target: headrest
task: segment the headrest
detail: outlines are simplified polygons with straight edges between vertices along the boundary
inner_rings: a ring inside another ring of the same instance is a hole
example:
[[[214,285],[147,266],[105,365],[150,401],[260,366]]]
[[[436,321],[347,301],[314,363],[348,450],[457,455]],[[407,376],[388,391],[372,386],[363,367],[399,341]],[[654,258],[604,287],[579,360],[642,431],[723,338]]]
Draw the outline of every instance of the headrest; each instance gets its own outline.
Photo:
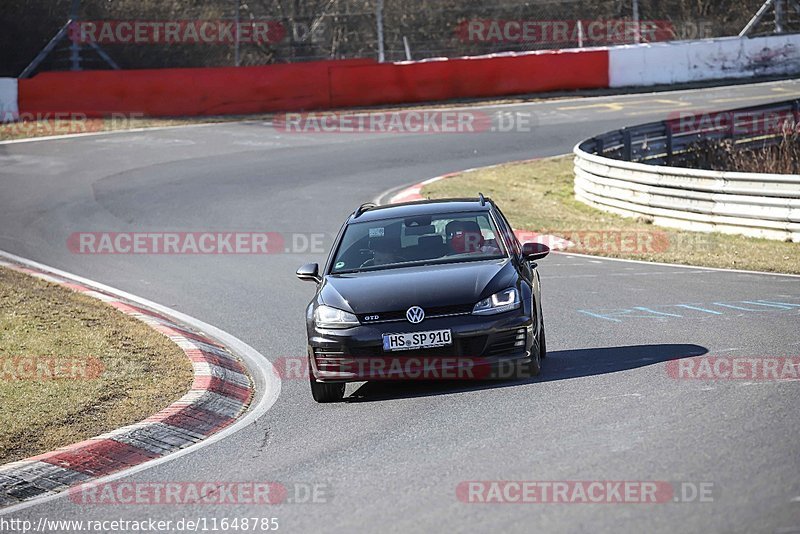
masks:
[[[450,245],[453,251],[457,253],[465,253],[478,252],[484,244],[484,238],[480,232],[468,231],[457,231],[450,240]]]

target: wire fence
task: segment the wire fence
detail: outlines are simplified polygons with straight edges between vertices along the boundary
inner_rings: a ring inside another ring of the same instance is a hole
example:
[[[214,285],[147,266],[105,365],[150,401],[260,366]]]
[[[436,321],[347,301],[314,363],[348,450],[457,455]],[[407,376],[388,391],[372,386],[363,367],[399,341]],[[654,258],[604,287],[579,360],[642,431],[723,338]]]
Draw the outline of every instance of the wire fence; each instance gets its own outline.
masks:
[[[126,69],[249,65],[345,58],[382,58],[389,61],[635,43],[738,35],[763,4],[763,0],[562,0],[519,1],[503,0],[490,4],[473,0],[19,0],[4,0],[5,31],[0,36],[0,75],[18,76],[62,29],[62,34],[35,70],[106,69],[113,65]],[[794,1],[784,0],[781,32],[800,31],[800,12]],[[768,15],[752,28],[751,35],[775,32],[775,23]]]

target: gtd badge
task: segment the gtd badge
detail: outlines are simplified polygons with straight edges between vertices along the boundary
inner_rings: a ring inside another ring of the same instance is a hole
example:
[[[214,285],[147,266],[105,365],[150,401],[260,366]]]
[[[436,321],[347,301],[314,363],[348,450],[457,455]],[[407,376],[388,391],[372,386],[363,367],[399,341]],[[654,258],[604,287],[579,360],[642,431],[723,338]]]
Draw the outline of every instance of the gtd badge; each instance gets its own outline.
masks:
[[[407,310],[406,315],[407,318],[410,323],[415,324],[421,323],[425,317],[425,312],[421,307],[417,306],[413,306]]]

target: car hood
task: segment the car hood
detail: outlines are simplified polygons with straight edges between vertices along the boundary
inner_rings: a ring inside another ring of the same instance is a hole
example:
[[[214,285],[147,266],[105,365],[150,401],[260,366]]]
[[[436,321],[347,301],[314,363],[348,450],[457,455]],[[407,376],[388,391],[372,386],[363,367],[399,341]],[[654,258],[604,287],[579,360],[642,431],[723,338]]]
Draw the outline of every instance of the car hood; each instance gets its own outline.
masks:
[[[321,303],[358,314],[405,310],[413,305],[424,308],[473,304],[494,293],[516,285],[516,270],[509,259],[428,266],[399,268],[360,273],[326,276],[320,291]]]

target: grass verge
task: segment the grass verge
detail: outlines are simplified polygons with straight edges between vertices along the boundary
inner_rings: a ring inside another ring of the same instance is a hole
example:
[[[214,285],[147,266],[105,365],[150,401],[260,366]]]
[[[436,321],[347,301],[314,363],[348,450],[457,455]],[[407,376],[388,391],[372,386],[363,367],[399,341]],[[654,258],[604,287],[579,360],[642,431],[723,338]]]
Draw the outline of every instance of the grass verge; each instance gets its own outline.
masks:
[[[569,239],[579,246],[571,251],[602,256],[660,262],[735,269],[800,274],[800,244],[713,233],[690,232],[657,227],[642,220],[621,217],[594,209],[573,199],[573,160],[572,155],[523,163],[515,163],[469,172],[430,184],[422,189],[422,195],[429,198],[473,197],[482,192],[496,201],[515,228],[555,235]]]
[[[98,300],[12,270],[0,267],[0,407],[0,465],[42,453],[145,419],[179,398],[190,389],[193,375],[190,362],[179,348],[167,338],[136,319],[127,316]]]

